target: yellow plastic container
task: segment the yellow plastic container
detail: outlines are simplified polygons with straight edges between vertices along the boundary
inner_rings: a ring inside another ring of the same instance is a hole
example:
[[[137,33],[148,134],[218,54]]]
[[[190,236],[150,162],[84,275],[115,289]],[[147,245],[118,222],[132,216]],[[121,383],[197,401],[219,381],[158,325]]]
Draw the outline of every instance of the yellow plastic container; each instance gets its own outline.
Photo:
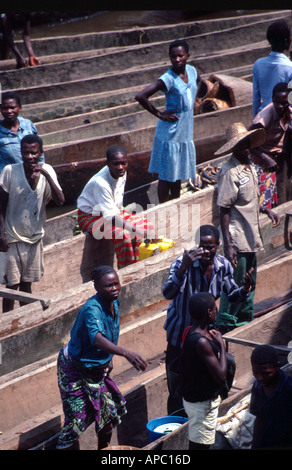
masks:
[[[153,256],[166,250],[174,246],[175,246],[175,242],[173,240],[161,238],[156,243],[152,243],[151,239],[144,242],[142,242],[139,248],[139,259],[140,261],[149,257]]]

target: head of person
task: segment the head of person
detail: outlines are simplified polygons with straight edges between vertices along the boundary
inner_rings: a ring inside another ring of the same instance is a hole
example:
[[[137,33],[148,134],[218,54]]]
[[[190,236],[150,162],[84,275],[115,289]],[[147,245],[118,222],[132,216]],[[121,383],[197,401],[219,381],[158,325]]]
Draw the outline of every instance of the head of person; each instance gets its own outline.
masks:
[[[108,303],[110,303],[115,300],[118,299],[121,287],[118,275],[114,268],[110,266],[106,265],[102,265],[94,268],[91,274],[91,278],[94,284],[96,290],[100,297]]]
[[[274,107],[276,112],[280,118],[284,116],[288,109],[290,104],[288,100],[288,96],[289,92],[288,88],[288,84],[284,82],[280,82],[274,86],[272,94],[272,99]]]
[[[264,143],[266,138],[266,131],[262,128],[255,129],[248,131],[244,125],[245,124],[238,122],[240,123],[235,123],[226,129],[226,138],[227,142],[215,152],[215,156],[222,156],[231,153],[241,162],[245,163],[248,159],[252,148],[258,147]]]
[[[22,108],[20,96],[16,93],[11,91],[12,92],[3,92],[1,98],[1,103],[0,105],[1,113],[4,119],[4,121],[8,123],[13,122],[17,119],[18,115]]]
[[[271,47],[274,52],[282,52],[289,49],[291,37],[290,36],[290,29],[286,21],[282,20],[277,20],[270,25],[267,30],[266,36],[269,43],[270,43]]]
[[[206,292],[200,292],[192,295],[189,301],[189,312],[194,324],[204,328],[209,325],[215,323],[217,311],[216,303],[214,297],[210,293]]]
[[[128,166],[128,158],[126,150],[121,146],[116,145],[109,147],[106,153],[107,162],[111,175],[115,179],[122,177],[126,173]]]
[[[40,158],[43,152],[43,143],[41,138],[36,134],[28,134],[22,138],[21,143],[21,151],[23,162],[25,169],[29,171],[33,171],[35,166],[39,163]]]
[[[251,358],[251,362],[253,374],[255,378],[261,386],[265,387],[274,385],[278,381],[280,368],[280,364],[277,352],[275,348],[269,345],[259,345],[252,351]]]
[[[170,43],[169,48],[169,54],[170,60],[174,69],[180,71],[186,64],[189,57],[189,46],[186,40],[182,39],[178,39]]]
[[[215,255],[220,244],[220,237],[219,230],[215,226],[211,225],[203,225],[198,228],[199,233],[199,237],[196,236],[196,239],[199,239],[199,247],[203,248],[204,252],[200,260],[202,264],[213,264],[213,259]]]

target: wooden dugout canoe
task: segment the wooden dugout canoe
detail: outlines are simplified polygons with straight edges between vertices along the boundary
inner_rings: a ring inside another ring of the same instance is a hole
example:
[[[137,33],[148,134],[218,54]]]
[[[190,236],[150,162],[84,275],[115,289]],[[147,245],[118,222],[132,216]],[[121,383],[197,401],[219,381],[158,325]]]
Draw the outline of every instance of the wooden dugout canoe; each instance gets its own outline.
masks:
[[[30,449],[37,450],[54,448],[63,420],[63,412],[56,381],[56,355],[18,370],[0,378],[0,394],[3,407],[2,422],[5,427],[0,439],[0,450]],[[138,447],[145,451],[154,450],[188,450],[187,425],[172,433],[150,444],[146,424],[152,419],[166,415],[167,389],[163,356],[159,355],[151,361],[149,370],[139,375],[120,371],[124,369],[121,363],[115,363],[113,376],[127,401],[128,414],[122,419],[122,424],[114,431],[112,445],[125,445]],[[287,364],[288,354],[292,351],[287,346],[292,335],[291,312],[292,305],[290,296],[280,307],[271,307],[271,311],[248,325],[236,329],[224,336],[236,361],[236,373],[234,386],[229,395],[220,405],[219,416],[224,415],[230,407],[239,401],[250,389],[253,379],[250,364],[250,355],[253,348],[259,343],[277,345],[280,355],[281,364]],[[150,349],[154,351],[153,332],[162,329],[163,315],[147,315],[143,322],[136,320],[130,328],[126,324],[121,331],[121,344],[131,344],[136,349],[142,332],[153,337]],[[80,438],[80,450],[96,449],[96,437],[93,424]],[[39,389],[46,389],[46,394],[39,401]],[[160,346],[164,347],[164,340]]]
[[[1,343],[4,362],[0,365],[3,372],[3,367],[16,373],[13,378],[12,385],[15,389],[16,382],[21,384],[21,399],[16,403],[31,406],[32,402],[37,403],[39,394],[32,395],[33,376],[26,376],[29,386],[25,394],[22,385],[22,372],[21,368],[25,363],[29,365],[40,358],[39,354],[42,347],[46,358],[63,342],[64,336],[69,330],[78,306],[92,293],[91,286],[87,285],[80,288],[74,288],[71,292],[66,287],[62,292],[62,286],[60,285],[61,292],[54,295],[54,303],[47,310],[43,311],[41,305],[36,304],[18,309],[12,314],[5,318],[5,323],[1,324]],[[124,271],[125,280],[124,289],[124,295],[130,307],[130,314],[132,318],[136,318],[138,305],[134,300],[135,284],[138,282],[139,289],[151,290],[154,294],[154,287],[159,286],[162,279],[158,271],[162,259],[158,259],[157,264],[145,263],[139,266],[139,281],[134,281],[138,271],[128,270]],[[281,288],[285,288],[285,278],[290,278],[284,274],[289,266],[289,260],[285,259],[282,265],[279,260],[274,263],[272,271],[276,272],[278,277],[279,271],[284,278],[278,279]],[[24,410],[20,408],[18,415],[18,440],[24,442],[35,426],[30,422],[31,427],[27,427],[25,422],[19,423],[19,418]],[[165,406],[165,378],[161,374],[163,388],[158,388],[157,382],[155,390],[157,396],[157,389],[161,390],[161,398]],[[64,268],[68,277],[72,275],[72,264],[68,259],[68,266],[64,261]],[[144,412],[153,400],[149,399],[148,404],[139,394],[139,403],[144,405],[142,408]],[[271,278],[269,286],[269,294],[278,287]],[[145,324],[142,323],[139,338],[142,345],[141,339],[145,333]],[[273,248],[279,247],[280,241],[275,235],[273,242]],[[157,416],[157,409],[152,410],[147,419]],[[60,413],[55,415],[49,415],[57,420],[60,426]],[[42,364],[44,374],[48,377],[49,369]],[[42,382],[36,383],[36,390],[38,390]],[[51,389],[47,387],[48,396],[51,397]],[[13,359],[12,364],[7,362],[7,358]],[[125,335],[125,345],[130,343]],[[160,407],[159,413],[165,413],[164,409]],[[145,391],[144,382],[140,390]],[[213,187],[207,191],[213,194]],[[264,274],[263,278],[266,284],[267,279]],[[35,431],[39,435],[40,427]],[[72,246],[74,257],[75,255],[74,246]],[[5,375],[4,382],[9,378]],[[11,393],[11,387],[6,390]],[[57,262],[62,263],[60,257]],[[125,311],[125,318],[129,312]],[[266,295],[262,290],[261,295]],[[206,215],[205,221],[209,220]],[[36,414],[34,418],[38,421]],[[31,410],[28,417],[31,417]],[[160,316],[158,321],[162,321]],[[9,398],[11,404],[11,394]],[[49,401],[49,406],[53,402]],[[144,414],[144,424],[146,423]],[[56,267],[58,263],[53,266]]]
[[[105,156],[107,148],[112,145],[121,145],[127,150],[129,163],[127,186],[127,191],[154,180],[155,176],[148,173],[152,145],[156,124],[150,127],[134,130],[129,132],[125,131],[118,134],[107,135],[92,139],[55,146],[45,149],[46,161],[54,167],[64,192],[67,203],[75,203],[87,181],[105,165]],[[194,121],[194,130],[199,138],[194,140],[198,165],[213,158],[215,152],[225,141],[225,129],[233,122],[243,122],[247,128],[252,119],[251,105],[244,105],[221,111],[195,116]],[[203,135],[208,135],[209,131],[209,137],[199,137]],[[212,133],[217,131],[217,135]]]
[[[196,34],[201,34],[241,25],[271,19],[285,17],[289,17],[290,10],[275,10],[268,12],[263,12],[226,18],[192,21],[166,25],[142,27],[137,26],[129,29],[65,36],[32,39],[32,44],[37,56],[54,56],[60,53],[75,53],[79,51],[86,51],[128,46],[136,44],[143,44],[160,41],[164,39],[171,41],[174,37],[189,36]],[[20,50],[24,50],[23,41],[15,41]],[[60,43],[61,41],[62,47],[60,52]]]
[[[6,72],[0,72],[0,78],[3,89],[39,86],[39,83],[53,83],[84,79],[85,76],[89,76],[94,74],[110,72],[116,70],[124,70],[134,66],[144,65],[148,63],[161,61],[161,56],[167,56],[169,41],[160,41],[144,45],[137,45],[122,49],[117,52],[111,52],[99,56],[61,62],[56,73],[56,68],[55,64],[41,65],[35,68],[28,68],[13,70]],[[254,42],[261,41],[265,38],[266,30],[268,26],[274,19],[263,20],[252,23],[228,28],[229,29],[193,36],[188,36],[184,33],[183,37],[187,38],[190,46],[190,50],[203,52],[205,54],[210,54],[218,51],[218,44],[224,44],[226,48],[234,47],[235,44],[247,45]],[[162,46],[164,42],[165,49],[164,54]]]

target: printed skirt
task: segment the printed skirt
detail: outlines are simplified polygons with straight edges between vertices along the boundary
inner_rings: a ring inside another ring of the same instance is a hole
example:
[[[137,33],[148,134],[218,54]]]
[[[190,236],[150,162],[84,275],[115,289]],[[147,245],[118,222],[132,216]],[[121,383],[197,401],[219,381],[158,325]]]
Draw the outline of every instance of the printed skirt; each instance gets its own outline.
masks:
[[[125,399],[110,376],[111,366],[89,368],[82,366],[79,362],[74,360],[68,352],[67,346],[64,346],[60,352],[58,358],[58,383],[62,401],[65,418],[63,427],[58,438],[57,449],[70,447],[94,421],[97,433],[107,424],[112,428],[119,424],[123,415],[127,412],[125,405]]]
[[[270,209],[277,205],[278,198],[277,195],[277,189],[276,172],[270,172],[266,170],[259,164],[255,164],[255,168],[257,173],[260,195],[260,205]]]
[[[81,230],[86,233],[91,233],[95,239],[113,239],[114,249],[117,259],[118,270],[130,264],[136,263],[139,259],[139,246],[143,240],[135,238],[135,234],[116,226],[110,221],[105,221],[102,216],[89,215],[78,209],[78,223]],[[145,218],[122,211],[121,210],[120,217],[138,227],[143,229],[149,233],[149,238],[153,238],[154,230],[153,224]]]

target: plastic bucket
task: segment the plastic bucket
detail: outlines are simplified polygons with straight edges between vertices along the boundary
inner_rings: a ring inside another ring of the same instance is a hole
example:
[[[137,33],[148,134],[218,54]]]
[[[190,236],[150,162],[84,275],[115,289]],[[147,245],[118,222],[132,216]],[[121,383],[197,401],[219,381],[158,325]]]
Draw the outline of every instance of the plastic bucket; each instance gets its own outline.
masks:
[[[185,417],[177,416],[167,416],[163,417],[156,418],[148,422],[146,426],[147,430],[148,430],[150,442],[152,442],[161,437],[179,428],[183,424],[189,420]]]

